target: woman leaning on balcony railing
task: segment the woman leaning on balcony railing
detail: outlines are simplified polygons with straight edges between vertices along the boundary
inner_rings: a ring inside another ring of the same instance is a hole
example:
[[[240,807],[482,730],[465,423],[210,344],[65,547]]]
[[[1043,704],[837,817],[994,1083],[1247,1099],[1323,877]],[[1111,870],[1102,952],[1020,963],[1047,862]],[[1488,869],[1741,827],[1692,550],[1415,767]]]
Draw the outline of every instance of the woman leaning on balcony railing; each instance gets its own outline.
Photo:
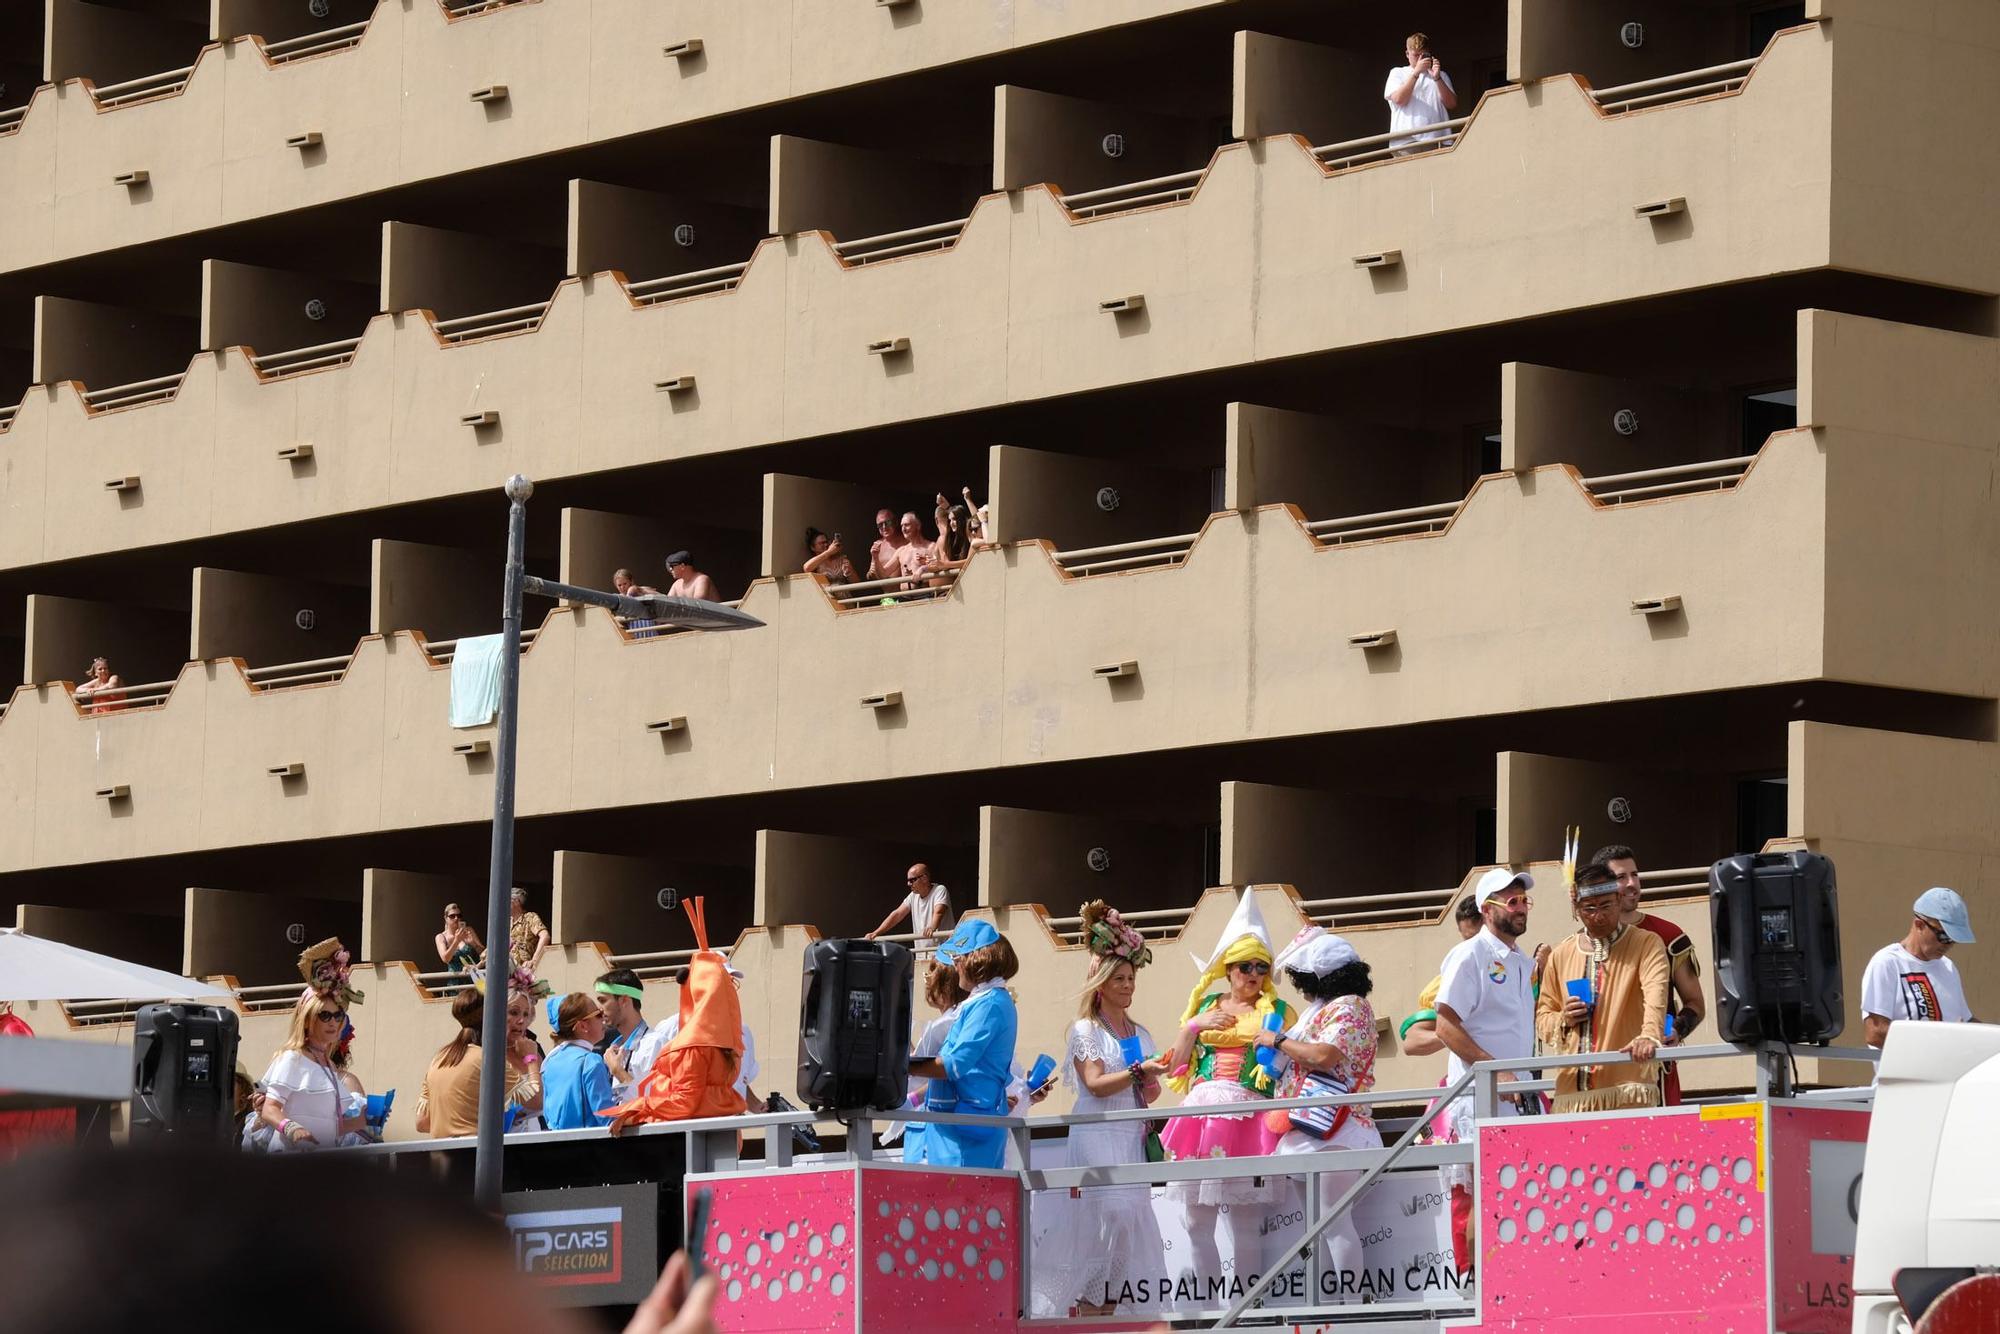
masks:
[[[123,680],[110,670],[107,657],[99,656],[92,659],[83,682],[76,687],[74,697],[86,712],[92,713],[113,711],[124,707]]]

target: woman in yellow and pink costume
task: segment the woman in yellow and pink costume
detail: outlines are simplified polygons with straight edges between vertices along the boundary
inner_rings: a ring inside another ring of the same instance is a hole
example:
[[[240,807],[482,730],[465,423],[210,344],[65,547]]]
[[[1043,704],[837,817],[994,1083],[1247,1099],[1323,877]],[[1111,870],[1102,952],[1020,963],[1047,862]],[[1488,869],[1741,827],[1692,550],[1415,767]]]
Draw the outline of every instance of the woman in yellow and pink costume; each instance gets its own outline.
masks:
[[[1202,972],[1192,991],[1169,1064],[1169,1087],[1186,1094],[1182,1106],[1214,1106],[1215,1114],[1170,1118],[1161,1139],[1169,1161],[1262,1156],[1271,1152],[1276,1142],[1257,1107],[1273,1096],[1282,1063],[1274,1070],[1258,1062],[1256,1034],[1267,1027],[1289,1028],[1297,1016],[1273,989],[1271,941],[1252,889],[1245,888],[1209,959],[1195,959]],[[1222,1275],[1217,1229],[1226,1227],[1232,1236],[1235,1271],[1240,1277],[1260,1270],[1259,1231],[1264,1208],[1287,1199],[1288,1181],[1275,1175],[1261,1180],[1244,1177],[1169,1183],[1165,1192],[1181,1206],[1193,1248],[1195,1278]]]

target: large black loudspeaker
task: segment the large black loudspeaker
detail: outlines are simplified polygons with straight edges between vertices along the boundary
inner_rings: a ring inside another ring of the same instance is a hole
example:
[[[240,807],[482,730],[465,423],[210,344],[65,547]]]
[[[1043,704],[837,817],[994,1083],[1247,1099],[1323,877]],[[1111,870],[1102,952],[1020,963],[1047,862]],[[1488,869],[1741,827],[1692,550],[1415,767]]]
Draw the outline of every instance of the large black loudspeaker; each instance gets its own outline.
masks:
[[[909,950],[897,943],[844,939],[818,941],[805,953],[797,1093],[803,1104],[820,1111],[894,1110],[904,1105],[907,1096],[913,959]]]
[[[1738,855],[1715,863],[1710,874],[1712,932],[1716,959],[1719,1032],[1722,1039],[1733,1042],[1768,1040],[1820,1044],[1837,1037],[1845,1026],[1834,865],[1823,856],[1805,850],[1782,853]]]
[[[159,1137],[220,1143],[230,1138],[234,1127],[234,1077],[238,1044],[238,1019],[233,1011],[220,1007],[176,1004],[152,1004],[139,1008],[135,1021],[133,1090],[130,1127],[135,1138]]]

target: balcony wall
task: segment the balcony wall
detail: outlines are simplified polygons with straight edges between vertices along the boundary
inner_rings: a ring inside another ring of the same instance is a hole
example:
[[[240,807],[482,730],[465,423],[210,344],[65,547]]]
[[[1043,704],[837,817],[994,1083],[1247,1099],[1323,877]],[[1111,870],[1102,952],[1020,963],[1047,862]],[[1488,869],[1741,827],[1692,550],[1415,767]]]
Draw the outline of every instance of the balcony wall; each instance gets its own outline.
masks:
[[[71,388],[31,395],[0,444],[13,466],[0,474],[0,565],[23,565],[481,490],[513,470],[541,480],[794,440],[1534,316],[1826,266],[1832,183],[1824,108],[1835,69],[1831,29],[1807,29],[1780,38],[1741,95],[1606,119],[1569,80],[1489,94],[1456,149],[1329,176],[1314,158],[1285,141],[1222,149],[1190,203],[1079,223],[1044,189],[985,199],[950,250],[847,269],[817,234],[764,242],[734,291],[637,309],[610,280],[565,282],[535,332],[446,348],[421,316],[378,317],[347,367],[265,382],[235,353],[195,365],[172,403],[91,418]],[[117,513],[69,461],[86,453],[147,479],[146,504]],[[1693,200],[1681,222],[1646,223],[1631,208],[1665,194]],[[1353,255],[1400,248],[1404,264],[1387,275],[1353,267]],[[275,450],[304,440],[316,448],[310,473],[283,465]],[[1098,301],[1139,293],[1148,304],[1135,318],[1101,313]],[[653,387],[678,375],[699,379],[697,406]],[[502,414],[498,428],[476,432],[458,424],[470,405]],[[868,356],[869,343],[902,336],[912,344],[900,357]],[[1873,272],[1895,273],[1901,247],[1868,263]]]
[[[886,10],[870,0],[823,0],[803,8],[788,0],[592,0],[511,6],[486,15],[450,21],[435,0],[377,4],[358,45],[273,66],[257,38],[237,37],[203,48],[182,92],[102,114],[81,81],[40,88],[17,133],[0,138],[0,197],[9,201],[9,226],[0,232],[0,271],[19,269],[336,200],[348,199],[479,167],[605,143],[635,134],[1180,13],[1221,7],[1224,0],[1134,0],[1022,7],[1000,1]],[[133,65],[108,39],[79,41],[57,78],[92,75],[100,85],[183,66],[194,53],[177,46]],[[152,194],[139,209],[110,178],[137,167],[152,173]],[[225,29],[261,26],[273,41],[296,35],[262,24],[239,3],[223,16]],[[506,83],[509,98],[496,106],[469,101],[473,89]],[[111,35],[138,30],[143,17],[108,11]],[[694,37],[704,44],[698,57],[675,60],[662,50]],[[287,148],[287,138],[311,131],[322,137],[315,150]],[[63,0],[64,10],[95,11],[99,7]],[[113,54],[124,63],[97,66],[92,59]]]
[[[1867,446],[1830,429],[1776,435],[1736,489],[1604,509],[1562,467],[1483,480],[1442,535],[1321,548],[1284,506],[1212,517],[1185,563],[1174,570],[1066,578],[1037,543],[978,551],[950,596],[938,602],[839,613],[810,577],[756,583],[742,605],[768,628],[730,635],[681,635],[628,642],[602,614],[553,613],[523,660],[522,814],[626,806],[660,790],[715,796],[863,781],[879,774],[1014,765],[1834,677],[1828,626],[1929,619],[1897,608],[1907,590],[1826,586],[1827,562],[1883,540],[1863,516],[1841,525],[1828,512],[1829,477]],[[0,722],[0,801],[33,836],[0,844],[5,869],[486,819],[491,775],[452,746],[491,733],[446,726],[449,675],[406,636],[363,639],[343,680],[331,687],[253,693],[232,665],[188,665],[167,704],[84,725],[60,690],[21,690]],[[1992,657],[1906,656],[1900,684],[1968,694],[1992,693]],[[320,776],[306,797],[282,797],[265,773],[279,750]],[[112,782],[131,787],[125,818],[108,821],[91,794]],[[1680,596],[1679,616],[1635,616],[1634,598]],[[1384,651],[1349,647],[1349,636],[1395,628],[1399,641]],[[1902,475],[1875,502],[1894,506],[1930,483]],[[665,747],[647,723],[685,718],[682,744]],[[1109,682],[1092,676],[1097,665],[1128,660],[1136,672]],[[895,708],[863,708],[863,696],[901,693]],[[1187,635],[1185,610],[1203,607],[1205,633]],[[1976,506],[1970,490],[1935,503]]]
[[[1858,975],[1869,954],[1907,929],[1908,904],[1924,887],[1942,882],[1960,889],[1981,922],[2000,904],[2000,835],[1991,813],[2000,807],[2000,745],[1796,721],[1789,726],[1789,843],[1807,845],[1834,858],[1841,887],[1843,977],[1849,980],[1847,1041],[1859,1042]],[[357,1014],[356,1072],[372,1092],[397,1087],[400,1103],[413,1098],[431,1054],[451,1036],[447,1000],[416,985],[412,973],[433,970],[428,961],[363,964],[355,979],[369,997]],[[1450,910],[1482,868],[1449,879],[1435,914],[1419,924],[1341,926],[1372,969],[1374,1009],[1392,1030],[1382,1034],[1376,1076],[1381,1087],[1425,1087],[1439,1077],[1441,1059],[1402,1057],[1392,1033],[1456,938]],[[765,1073],[759,1088],[791,1092],[803,949],[821,933],[811,926],[790,925],[746,930],[730,953],[751,980],[743,989],[745,1020],[756,1035]],[[974,910],[993,917],[1015,947],[1023,965],[1012,986],[1023,1007],[1018,1052],[1057,1051],[1085,972],[1084,952],[1054,935],[1040,909],[1025,906]],[[1196,974],[1190,953],[1206,954],[1230,914],[1235,890],[1213,887],[1195,899],[1184,926],[1153,943],[1154,963],[1141,975],[1134,1013],[1157,1037],[1171,1032]],[[1973,1012],[1988,1016],[2000,1008],[2000,941],[1988,941],[1956,952]],[[569,943],[551,948],[541,969],[558,993],[583,988],[610,964],[597,943]],[[1649,905],[1692,935],[1713,1006],[1714,957],[1705,898],[1690,896]],[[283,1039],[283,1014],[246,1015],[240,1059],[254,1077]],[[59,1007],[32,1003],[19,1008],[39,1033],[129,1042],[130,1028],[110,1024],[72,1030]],[[1288,939],[1305,921],[1294,889],[1260,884],[1257,895],[1274,940]],[[1528,942],[1552,941],[1573,927],[1556,894],[1544,898],[1531,917]],[[1698,1087],[1743,1086],[1750,1074],[1747,1061],[1683,1072]],[[647,981],[644,1010],[650,1017],[674,1012],[678,991],[663,977]],[[1806,1061],[1801,1072],[1809,1079],[1853,1079],[1856,1067]],[[1388,880],[1384,891],[1440,888],[1438,884]],[[1554,863],[1529,863],[1546,885],[1559,874]],[[1049,1114],[1067,1110],[1067,1094],[1059,1091],[1042,1109]],[[399,1113],[391,1135],[411,1137],[409,1118]]]

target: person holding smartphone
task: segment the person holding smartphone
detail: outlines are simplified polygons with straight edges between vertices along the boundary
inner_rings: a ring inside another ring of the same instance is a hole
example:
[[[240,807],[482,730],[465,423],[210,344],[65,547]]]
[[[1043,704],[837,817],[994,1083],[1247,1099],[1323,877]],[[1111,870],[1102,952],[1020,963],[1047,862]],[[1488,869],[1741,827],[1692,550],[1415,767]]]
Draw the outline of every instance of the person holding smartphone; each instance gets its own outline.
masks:
[[[1386,81],[1384,95],[1390,111],[1390,132],[1422,131],[1451,119],[1458,106],[1454,85],[1429,47],[1427,35],[1419,31],[1406,38],[1405,64],[1392,69]],[[1390,147],[1402,157],[1434,148],[1449,139],[1449,130],[1430,130],[1391,140]]]

